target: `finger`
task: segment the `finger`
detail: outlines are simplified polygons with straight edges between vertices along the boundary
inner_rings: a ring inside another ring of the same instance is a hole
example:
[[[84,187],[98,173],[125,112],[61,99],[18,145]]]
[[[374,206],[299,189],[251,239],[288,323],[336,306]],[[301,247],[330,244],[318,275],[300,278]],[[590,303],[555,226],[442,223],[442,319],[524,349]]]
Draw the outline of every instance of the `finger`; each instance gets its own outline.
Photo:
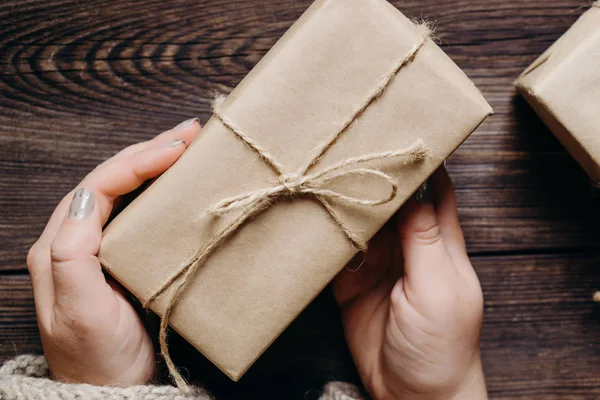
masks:
[[[160,175],[173,165],[186,149],[185,142],[180,140],[170,141],[131,155],[126,158],[115,161],[93,171],[81,182],[80,186],[88,188],[96,193],[100,213],[103,224],[107,221],[113,207],[115,199],[134,190],[147,181]]]
[[[49,304],[53,304],[55,291],[51,268],[51,262],[50,247],[67,213],[74,190],[66,196],[56,208],[42,234],[30,251],[28,258],[28,266],[31,274],[36,297],[36,305],[41,309]],[[163,172],[180,156],[184,146],[172,149],[165,146],[165,138],[171,138],[170,134],[159,139],[154,147],[146,150],[154,153],[154,157],[159,156],[159,161],[147,175],[151,178]],[[200,125],[195,121],[184,129],[179,129],[174,137],[183,138],[188,144],[200,132]],[[95,181],[98,174],[105,174],[105,169],[99,167],[85,178],[89,181]],[[139,153],[138,157],[144,158],[144,150],[130,155],[132,157]],[[111,167],[112,173],[108,180],[118,176]],[[111,202],[105,202],[104,207],[111,208]],[[122,160],[127,159],[123,156]],[[154,159],[151,155],[150,159]]]
[[[51,257],[53,281],[56,301],[60,303],[61,299],[68,298],[71,304],[73,298],[85,300],[90,300],[110,289],[102,273],[99,261],[96,257],[99,248],[103,226],[110,213],[114,199],[118,196],[133,190],[145,181],[162,173],[176,161],[186,148],[182,140],[173,142],[136,153],[94,171],[82,182],[82,187],[76,192],[70,207],[68,215],[60,227],[52,244],[50,253]]]
[[[107,164],[112,162],[129,156],[137,152],[142,151],[157,145],[179,139],[184,140],[189,145],[193,140],[199,131],[200,123],[198,118],[191,118],[179,124],[173,128],[156,136],[150,140],[132,145],[122,150],[112,157],[104,162],[103,164]]]
[[[181,123],[172,129],[163,133],[148,141],[139,143],[128,147],[124,149],[113,157],[99,166],[100,167],[127,157],[133,154],[161,144],[171,142],[178,139],[184,140],[189,145],[199,132],[198,127],[201,126],[198,118],[192,118]],[[127,206],[135,197],[153,181],[149,180],[142,186],[135,191],[129,194],[128,198],[122,197],[115,199],[110,219],[121,212],[123,208]]]
[[[390,232],[381,231],[371,240],[367,253],[359,253],[336,278],[333,283],[333,291],[335,299],[342,308],[348,305],[365,292],[370,290],[379,284],[388,274],[391,263],[391,238]]]
[[[434,205],[442,235],[448,252],[457,264],[461,264],[468,259],[463,232],[459,222],[456,200],[451,180],[445,168],[441,167],[432,177],[432,185],[434,201]]]
[[[171,130],[161,134],[149,141],[130,146],[104,162],[97,169],[116,160],[121,160],[136,153],[177,139],[184,140],[188,146],[200,131],[200,124],[198,119],[192,119],[184,122]],[[39,248],[46,248],[47,258],[49,262],[49,247],[57,232],[65,216],[75,189],[66,195],[61,201],[53,213],[37,243],[35,244],[40,244]]]
[[[428,202],[421,202],[411,199],[405,205],[400,213],[398,221],[398,230],[400,237],[402,254],[404,262],[405,287],[414,284],[421,286],[426,286],[434,280],[444,279],[448,274],[447,267],[453,262],[447,252],[434,206]]]

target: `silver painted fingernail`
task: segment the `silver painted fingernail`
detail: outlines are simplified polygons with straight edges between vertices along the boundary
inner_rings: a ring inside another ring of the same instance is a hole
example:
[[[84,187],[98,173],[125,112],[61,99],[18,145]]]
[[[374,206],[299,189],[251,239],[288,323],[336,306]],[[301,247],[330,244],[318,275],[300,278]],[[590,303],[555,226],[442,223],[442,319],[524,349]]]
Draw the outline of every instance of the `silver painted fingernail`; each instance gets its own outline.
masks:
[[[76,191],[74,195],[70,206],[69,213],[69,218],[82,219],[88,217],[92,212],[94,208],[95,203],[94,194],[85,188],[81,188]]]
[[[196,122],[200,123],[199,122],[198,118],[192,118],[182,122],[173,128],[173,130],[178,130],[183,129],[188,127]]]
[[[184,140],[177,139],[167,142],[164,143],[160,146],[163,148],[172,148],[186,143],[185,142]]]

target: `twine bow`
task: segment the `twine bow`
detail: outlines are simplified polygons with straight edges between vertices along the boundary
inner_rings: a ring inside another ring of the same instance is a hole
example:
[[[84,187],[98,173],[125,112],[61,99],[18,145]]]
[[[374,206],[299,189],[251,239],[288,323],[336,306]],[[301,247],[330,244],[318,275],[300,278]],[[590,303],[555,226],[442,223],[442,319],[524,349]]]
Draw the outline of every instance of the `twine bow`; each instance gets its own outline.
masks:
[[[246,207],[264,198],[275,199],[286,197],[293,197],[297,195],[307,195],[318,196],[327,200],[344,202],[364,206],[375,206],[388,203],[397,195],[398,186],[393,177],[376,169],[364,168],[356,168],[340,171],[346,167],[374,160],[410,155],[415,160],[424,158],[427,153],[424,143],[419,139],[415,144],[406,149],[390,152],[371,154],[360,157],[346,159],[339,163],[331,166],[321,172],[312,175],[288,174],[279,175],[278,183],[274,186],[249,192],[230,198],[222,200],[207,210],[208,214],[222,215],[232,210]],[[352,175],[360,177],[367,176],[371,178],[383,180],[391,189],[388,196],[378,199],[366,199],[345,195],[340,192],[323,188],[329,183],[343,177]]]
[[[376,206],[388,203],[394,199],[399,188],[393,177],[376,169],[359,167],[364,163],[375,160],[399,158],[406,163],[414,163],[424,159],[429,155],[429,151],[422,141],[418,140],[406,148],[348,158],[317,173],[307,175],[307,171],[319,161],[325,153],[337,140],[363,113],[374,101],[381,97],[398,72],[405,66],[413,61],[418,51],[424,46],[431,34],[429,27],[425,25],[420,25],[421,35],[420,40],[394,66],[390,72],[381,77],[371,94],[355,110],[330,139],[317,146],[308,162],[294,173],[290,173],[265,149],[220,111],[225,97],[218,96],[213,103],[213,114],[218,120],[257,154],[278,175],[278,181],[271,187],[260,189],[222,200],[204,212],[210,215],[222,215],[234,210],[242,210],[239,216],[231,221],[218,233],[209,240],[190,260],[179,267],[178,271],[154,292],[147,296],[143,305],[146,307],[169,287],[175,287],[168,302],[161,320],[159,338],[161,353],[172,377],[179,388],[186,393],[190,393],[190,388],[169,356],[167,338],[168,322],[171,314],[181,294],[198,269],[214,250],[241,226],[264,210],[283,198],[303,195],[312,197],[322,205],[332,220],[342,231],[356,249],[362,251],[366,250],[367,242],[343,223],[331,206],[329,202],[342,202],[362,206]],[[376,199],[369,199],[352,196],[327,188],[326,185],[337,179],[350,176],[365,177],[381,180],[390,187],[389,195]]]

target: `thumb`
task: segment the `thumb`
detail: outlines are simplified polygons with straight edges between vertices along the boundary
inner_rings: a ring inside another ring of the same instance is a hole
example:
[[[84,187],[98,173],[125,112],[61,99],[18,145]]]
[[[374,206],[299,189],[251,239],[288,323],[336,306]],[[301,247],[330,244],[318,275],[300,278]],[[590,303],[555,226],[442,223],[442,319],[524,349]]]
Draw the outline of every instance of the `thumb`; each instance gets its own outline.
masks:
[[[102,233],[102,219],[97,205],[96,196],[93,192],[82,187],[74,193],[68,213],[58,231],[56,236],[51,245],[50,252],[56,304],[60,307],[67,307],[72,308],[74,304],[80,309],[87,309],[85,302],[90,301],[105,303],[113,291],[106,282],[99,262],[95,255],[98,251]]]
[[[448,263],[452,269],[452,262],[447,251],[441,232],[437,215],[433,204],[428,201],[418,201],[411,198],[399,213],[398,227],[404,264],[404,286],[431,287],[432,281],[443,280],[448,276]]]
[[[101,240],[103,226],[110,213],[114,199],[137,188],[148,179],[154,178],[169,168],[186,149],[183,140],[176,140],[159,146],[155,146],[107,164],[95,170],[86,177],[73,197],[68,214],[61,225],[51,246],[51,260],[56,304],[60,306],[62,301],[67,301],[68,305],[77,304],[83,309],[87,306],[98,308],[105,304],[99,304],[99,299],[113,292],[104,277],[97,255]]]

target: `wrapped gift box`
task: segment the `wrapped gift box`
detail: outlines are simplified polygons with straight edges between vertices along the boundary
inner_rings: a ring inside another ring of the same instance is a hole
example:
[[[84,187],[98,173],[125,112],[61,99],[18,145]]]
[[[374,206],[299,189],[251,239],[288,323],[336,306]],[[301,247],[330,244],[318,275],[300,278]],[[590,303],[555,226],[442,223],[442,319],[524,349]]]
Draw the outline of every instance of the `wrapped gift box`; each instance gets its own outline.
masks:
[[[580,19],[557,41],[532,64],[518,79],[516,84],[518,90],[567,149],[595,182],[600,182],[600,5],[596,2],[593,7],[582,15]]]
[[[218,108],[219,117],[213,117],[178,162],[123,211],[105,230],[99,256],[105,269],[142,301],[162,316],[182,278],[173,279],[212,240],[247,211],[248,204],[214,215],[206,211],[226,199],[270,188],[293,185],[298,196],[282,195],[243,223],[203,260],[178,298],[167,322],[232,379],[237,380],[308,304],[357,253],[361,242],[369,239],[492,111],[478,89],[429,37],[426,29],[416,25],[385,0],[317,0],[276,44]],[[350,164],[334,173],[355,170],[332,178],[314,176],[345,160]],[[347,198],[312,193],[307,189],[332,191]],[[406,148],[409,154],[386,157],[380,155]],[[352,202],[385,199],[379,206]],[[313,183],[298,183],[298,179],[311,174]],[[317,157],[320,149],[336,136],[336,140],[325,148],[322,157]],[[379,157],[360,161],[362,156],[379,152]],[[277,166],[257,153],[256,148],[267,154]],[[248,137],[242,141],[236,129]],[[307,165],[304,175],[297,172]]]

